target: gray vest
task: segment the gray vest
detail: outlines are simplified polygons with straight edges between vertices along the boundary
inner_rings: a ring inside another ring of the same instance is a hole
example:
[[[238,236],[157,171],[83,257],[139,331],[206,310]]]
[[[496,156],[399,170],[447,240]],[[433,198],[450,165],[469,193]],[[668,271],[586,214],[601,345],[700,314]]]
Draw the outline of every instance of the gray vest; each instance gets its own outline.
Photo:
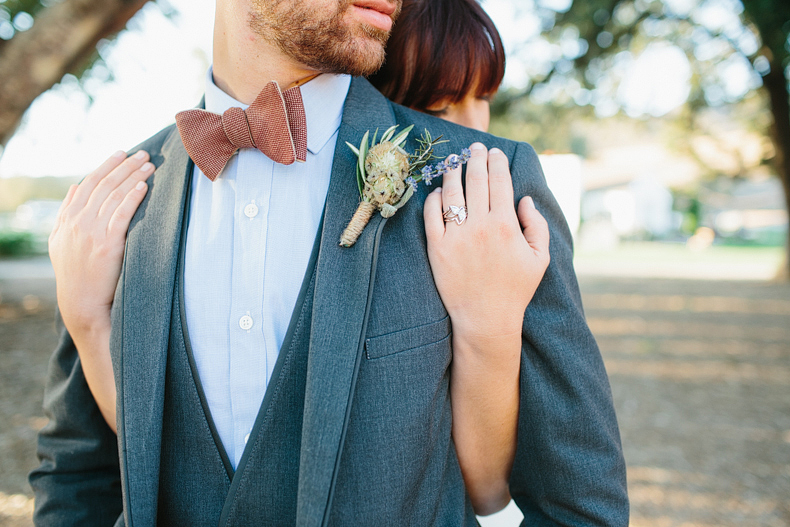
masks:
[[[295,524],[305,385],[318,242],[316,242],[289,326],[267,390],[246,447],[235,474],[212,421],[196,369],[187,334],[183,300],[183,261],[179,266],[172,314],[166,373],[157,521],[159,525],[176,526],[282,526]]]

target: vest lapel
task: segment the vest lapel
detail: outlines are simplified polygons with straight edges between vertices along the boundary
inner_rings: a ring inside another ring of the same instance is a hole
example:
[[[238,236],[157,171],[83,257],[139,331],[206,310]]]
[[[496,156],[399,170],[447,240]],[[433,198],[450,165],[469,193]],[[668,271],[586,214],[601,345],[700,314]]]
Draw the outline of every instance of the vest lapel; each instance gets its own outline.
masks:
[[[148,195],[134,217],[128,234],[125,260],[113,310],[113,330],[111,347],[118,389],[118,432],[121,450],[120,455],[122,481],[125,487],[124,506],[126,525],[154,525],[156,521],[158,482],[167,347],[180,233],[187,178],[191,176],[192,165],[176,130],[172,126],[159,152],[150,152],[157,169],[149,184]]]
[[[344,142],[358,145],[365,131],[379,129],[379,135],[396,122],[387,100],[364,79],[355,78],[352,82],[346,101],[337,143],[326,204],[321,244],[318,257],[307,375],[300,463],[297,525],[301,527],[324,525],[328,520],[332,496],[358,369],[375,271],[378,244],[385,221],[379,214],[375,214],[355,245],[350,248],[339,248],[340,235],[360,202],[355,175],[356,157]]]

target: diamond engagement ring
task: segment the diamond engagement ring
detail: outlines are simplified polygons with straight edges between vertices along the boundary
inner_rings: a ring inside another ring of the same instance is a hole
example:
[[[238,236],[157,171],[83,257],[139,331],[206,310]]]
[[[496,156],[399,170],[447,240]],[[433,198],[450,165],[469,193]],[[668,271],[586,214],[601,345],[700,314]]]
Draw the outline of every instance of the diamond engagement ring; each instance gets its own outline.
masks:
[[[453,221],[458,225],[462,225],[466,221],[467,217],[467,206],[456,206],[450,205],[448,209],[444,211],[443,216],[445,223]]]

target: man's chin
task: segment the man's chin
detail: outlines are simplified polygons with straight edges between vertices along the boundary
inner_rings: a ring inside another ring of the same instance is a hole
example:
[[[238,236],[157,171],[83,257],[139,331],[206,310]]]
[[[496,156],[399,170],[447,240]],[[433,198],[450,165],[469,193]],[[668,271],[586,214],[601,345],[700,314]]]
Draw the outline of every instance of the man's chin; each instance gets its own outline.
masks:
[[[383,51],[379,54],[373,55],[357,56],[354,60],[349,62],[342,72],[348,74],[355,76],[361,76],[366,77],[372,75],[380,69],[384,62],[384,54]]]
[[[356,36],[346,49],[347,56],[346,61],[347,69],[343,72],[356,76],[367,76],[371,75],[380,69],[384,62],[385,58],[385,47],[378,36],[373,36],[365,34]]]
[[[386,42],[389,36],[389,31],[382,30],[346,14],[335,17],[331,22],[320,27],[316,25],[312,31],[295,32],[293,31],[280,35],[279,45],[282,51],[298,62],[310,68],[324,73],[347,74],[358,76],[368,76],[376,72],[384,64]]]

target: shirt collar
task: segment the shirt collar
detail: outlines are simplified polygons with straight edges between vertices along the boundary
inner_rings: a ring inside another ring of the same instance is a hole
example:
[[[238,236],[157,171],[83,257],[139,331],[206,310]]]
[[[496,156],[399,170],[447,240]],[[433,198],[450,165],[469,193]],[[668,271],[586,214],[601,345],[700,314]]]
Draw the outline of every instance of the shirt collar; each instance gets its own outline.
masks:
[[[307,145],[309,152],[315,155],[322,149],[338,130],[342,119],[342,114],[345,101],[350,85],[351,77],[347,75],[321,74],[300,87],[305,110],[307,126]],[[221,114],[231,107],[240,107],[245,109],[249,106],[241,103],[226,93],[213,82],[213,68],[209,68],[206,79],[205,100],[205,109],[214,113]]]

